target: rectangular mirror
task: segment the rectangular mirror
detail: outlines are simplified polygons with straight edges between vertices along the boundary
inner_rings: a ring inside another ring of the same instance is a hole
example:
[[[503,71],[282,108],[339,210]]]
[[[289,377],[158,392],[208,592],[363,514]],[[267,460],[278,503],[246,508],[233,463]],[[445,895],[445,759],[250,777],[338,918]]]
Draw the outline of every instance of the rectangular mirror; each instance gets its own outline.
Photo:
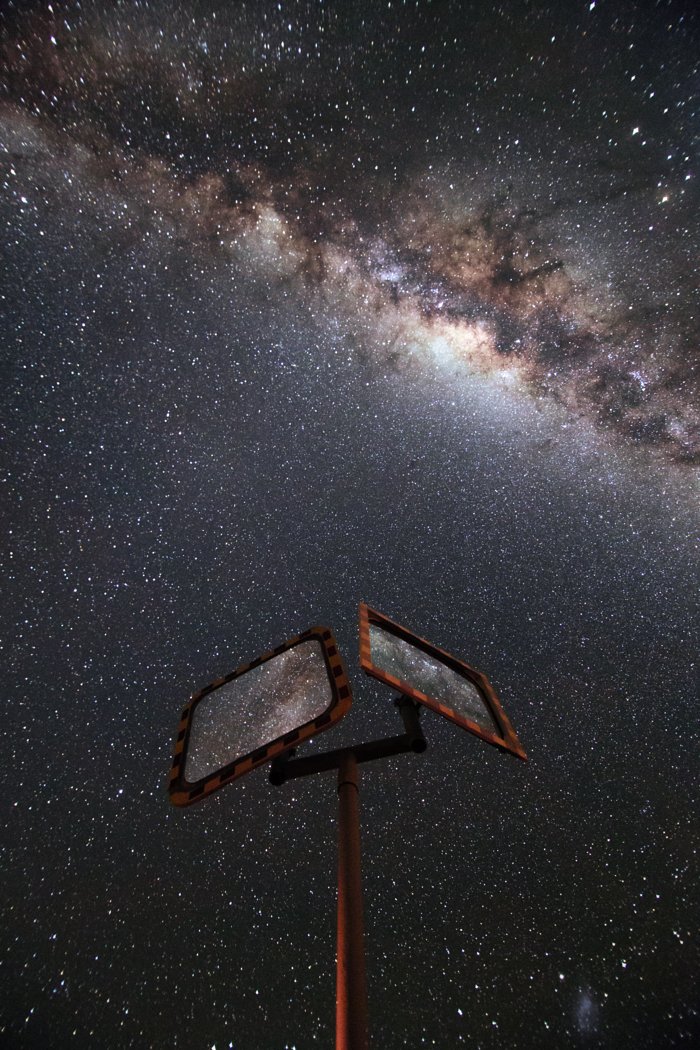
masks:
[[[527,757],[491,683],[481,671],[436,646],[361,602],[359,621],[361,667],[366,673],[487,742],[510,752],[523,760]]]
[[[375,624],[370,624],[369,632],[372,663],[377,667],[448,707],[469,720],[492,732],[499,732],[499,728],[488,707],[483,696],[473,683],[444,663],[402,638]]]
[[[322,714],[331,703],[332,693],[322,649],[317,639],[294,646],[206,695],[198,705],[193,715],[187,752],[185,776],[189,782],[195,782]]]
[[[210,684],[192,697],[182,713],[176,738],[169,790],[172,803],[182,807],[196,801],[330,727],[346,714],[351,704],[351,692],[346,672],[331,631],[325,627],[314,627],[261,657]]]

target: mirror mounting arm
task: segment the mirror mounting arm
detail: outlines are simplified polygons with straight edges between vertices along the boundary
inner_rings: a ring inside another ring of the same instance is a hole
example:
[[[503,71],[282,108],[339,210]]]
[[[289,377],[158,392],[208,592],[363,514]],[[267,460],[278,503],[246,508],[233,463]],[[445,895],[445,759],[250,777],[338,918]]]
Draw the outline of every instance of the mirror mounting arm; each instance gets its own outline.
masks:
[[[342,762],[349,754],[353,754],[358,764],[409,752],[415,752],[415,739],[408,733],[400,736],[365,742],[357,745],[320,754],[288,760],[281,756],[273,761],[269,779],[274,785],[280,785],[291,779],[339,768]]]
[[[269,779],[272,784],[278,786],[291,779],[339,768],[348,755],[353,754],[357,763],[372,761],[408,752],[423,753],[428,747],[419,722],[420,706],[414,700],[402,694],[395,701],[402,719],[405,731],[403,735],[371,741],[311,756],[295,758],[295,748],[274,759],[271,764]]]
[[[402,718],[406,735],[411,741],[411,749],[417,753],[423,753],[427,748],[427,744],[421,728],[419,720],[421,712],[421,706],[411,698],[402,693],[394,702],[397,707]]]

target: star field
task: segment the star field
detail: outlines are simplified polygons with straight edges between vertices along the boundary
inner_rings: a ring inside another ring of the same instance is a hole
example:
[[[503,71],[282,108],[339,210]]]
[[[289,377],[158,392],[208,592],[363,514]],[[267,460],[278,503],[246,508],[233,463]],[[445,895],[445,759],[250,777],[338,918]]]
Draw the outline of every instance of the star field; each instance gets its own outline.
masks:
[[[402,732],[390,691],[359,672],[356,607],[361,599],[489,675],[530,759],[519,763],[427,711],[421,719],[429,750],[362,767],[361,799],[371,1038],[373,1047],[690,1048],[700,1039],[698,925],[698,286],[699,27],[694,5],[683,2],[459,3],[75,2],[5,3],[0,12],[0,213],[2,217],[2,463],[4,721],[0,1042],[7,1046],[279,1050],[333,1045],[336,787],[332,773],[271,787],[262,768],[184,812],[168,805],[167,778],[179,712],[191,693],[318,622],[332,626],[350,673],[355,703],[341,725],[299,749],[302,754]]]

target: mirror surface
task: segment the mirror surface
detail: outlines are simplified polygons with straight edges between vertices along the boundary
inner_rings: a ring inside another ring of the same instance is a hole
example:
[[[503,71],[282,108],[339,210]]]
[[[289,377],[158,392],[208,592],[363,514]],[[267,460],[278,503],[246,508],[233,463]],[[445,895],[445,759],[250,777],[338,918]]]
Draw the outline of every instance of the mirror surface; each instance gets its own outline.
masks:
[[[317,640],[309,640],[293,647],[214,690],[200,701],[193,714],[186,759],[185,778],[192,783],[306,723],[324,713],[332,701],[332,692],[322,648]]]
[[[369,628],[371,660],[376,667],[397,678],[417,690],[450,708],[458,714],[500,737],[501,732],[481,694],[474,684],[437,658],[428,654],[409,642],[371,622]]]

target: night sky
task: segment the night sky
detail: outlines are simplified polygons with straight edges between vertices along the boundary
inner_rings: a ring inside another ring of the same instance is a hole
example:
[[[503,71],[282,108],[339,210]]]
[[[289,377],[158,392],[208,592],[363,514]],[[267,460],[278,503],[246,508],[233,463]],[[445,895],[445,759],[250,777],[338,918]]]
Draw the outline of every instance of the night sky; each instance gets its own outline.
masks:
[[[700,455],[700,14],[691,0],[512,0],[503,2],[5,2],[0,7],[0,211],[3,226],[2,319],[3,749],[0,1045],[4,1046],[296,1050],[333,1045],[337,780],[332,772],[272,788],[264,767],[185,811],[170,806],[166,786],[178,716],[189,694],[316,623],[332,626],[351,675],[355,703],[342,724],[302,748],[302,754],[402,731],[390,691],[359,672],[356,610],[362,600],[489,675],[530,759],[526,764],[424,711],[428,751],[362,767],[361,792],[371,1034],[376,1048],[659,1048],[700,1046],[697,502]]]

